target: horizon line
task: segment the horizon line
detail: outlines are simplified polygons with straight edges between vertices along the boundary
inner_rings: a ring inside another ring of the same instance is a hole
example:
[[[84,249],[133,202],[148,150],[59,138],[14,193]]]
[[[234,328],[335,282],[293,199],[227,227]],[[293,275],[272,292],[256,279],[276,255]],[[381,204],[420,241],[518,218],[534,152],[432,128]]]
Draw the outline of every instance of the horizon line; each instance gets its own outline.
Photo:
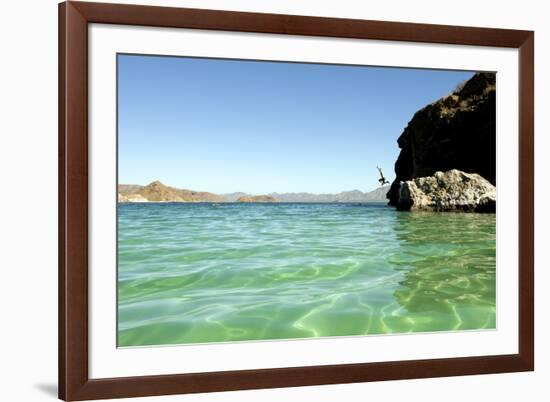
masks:
[[[316,195],[323,195],[336,194],[348,192],[352,192],[357,191],[363,193],[369,193],[383,188],[390,187],[392,183],[382,186],[378,186],[370,190],[362,190],[357,188],[345,190],[339,190],[327,192],[328,191],[323,192],[299,191],[280,191],[258,192],[240,191],[220,192],[216,192],[208,190],[199,190],[191,189],[184,187],[177,187],[166,183],[162,181],[157,179],[150,182],[146,184],[124,183],[117,182],[117,193],[118,191],[118,186],[136,186],[145,187],[157,182],[166,187],[170,187],[179,190],[185,190],[195,192],[205,192],[220,195],[236,194],[239,193],[250,195],[259,195],[282,194],[298,194],[302,193]]]

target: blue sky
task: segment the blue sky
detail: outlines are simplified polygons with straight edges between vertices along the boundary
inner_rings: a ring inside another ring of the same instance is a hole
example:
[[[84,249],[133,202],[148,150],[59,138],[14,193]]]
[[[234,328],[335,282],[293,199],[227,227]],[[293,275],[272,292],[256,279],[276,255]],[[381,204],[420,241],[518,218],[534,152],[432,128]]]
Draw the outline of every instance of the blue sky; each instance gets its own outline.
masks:
[[[471,77],[473,73],[469,72],[274,62],[266,62],[129,55],[118,55],[119,137],[119,184],[146,184],[155,180],[177,187],[219,193],[242,191],[255,194],[274,192],[296,192],[331,193],[356,189],[370,191],[378,186],[376,166],[381,166],[390,182],[394,177],[393,167],[399,152],[396,140],[417,110],[452,91],[457,83]]]

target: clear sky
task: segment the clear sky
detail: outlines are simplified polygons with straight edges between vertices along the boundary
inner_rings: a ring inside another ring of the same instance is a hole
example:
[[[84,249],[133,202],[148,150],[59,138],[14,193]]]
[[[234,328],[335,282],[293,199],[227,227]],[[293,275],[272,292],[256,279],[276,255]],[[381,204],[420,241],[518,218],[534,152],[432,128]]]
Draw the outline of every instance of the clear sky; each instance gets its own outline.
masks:
[[[119,135],[119,184],[146,184],[156,179],[175,187],[218,193],[241,191],[256,194],[275,192],[295,192],[330,193],[357,189],[368,192],[378,186],[377,165],[381,166],[390,182],[394,177],[393,166],[399,152],[396,140],[417,110],[452,91],[458,83],[471,77],[474,73],[468,72],[273,62],[267,62],[128,55],[118,55]]]

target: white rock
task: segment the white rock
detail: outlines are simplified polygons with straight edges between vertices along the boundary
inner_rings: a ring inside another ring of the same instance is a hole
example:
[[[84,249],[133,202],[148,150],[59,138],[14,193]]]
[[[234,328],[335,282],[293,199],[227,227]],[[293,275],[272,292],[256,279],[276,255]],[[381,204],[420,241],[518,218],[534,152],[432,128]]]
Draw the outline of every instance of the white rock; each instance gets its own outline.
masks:
[[[480,175],[473,173],[467,173],[454,169],[446,172],[437,172],[432,176],[418,178],[400,183],[399,194],[397,205],[397,209],[401,210],[422,211],[452,211],[475,212],[496,212],[496,187]]]

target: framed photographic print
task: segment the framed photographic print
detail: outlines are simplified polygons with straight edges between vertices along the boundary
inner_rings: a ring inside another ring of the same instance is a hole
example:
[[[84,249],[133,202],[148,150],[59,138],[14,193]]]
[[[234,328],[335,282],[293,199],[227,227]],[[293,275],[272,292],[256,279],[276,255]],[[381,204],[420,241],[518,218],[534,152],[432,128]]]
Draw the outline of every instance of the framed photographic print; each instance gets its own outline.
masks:
[[[59,7],[59,397],[65,401],[524,371],[534,369],[533,308],[533,182],[534,32],[526,31],[66,1]]]

